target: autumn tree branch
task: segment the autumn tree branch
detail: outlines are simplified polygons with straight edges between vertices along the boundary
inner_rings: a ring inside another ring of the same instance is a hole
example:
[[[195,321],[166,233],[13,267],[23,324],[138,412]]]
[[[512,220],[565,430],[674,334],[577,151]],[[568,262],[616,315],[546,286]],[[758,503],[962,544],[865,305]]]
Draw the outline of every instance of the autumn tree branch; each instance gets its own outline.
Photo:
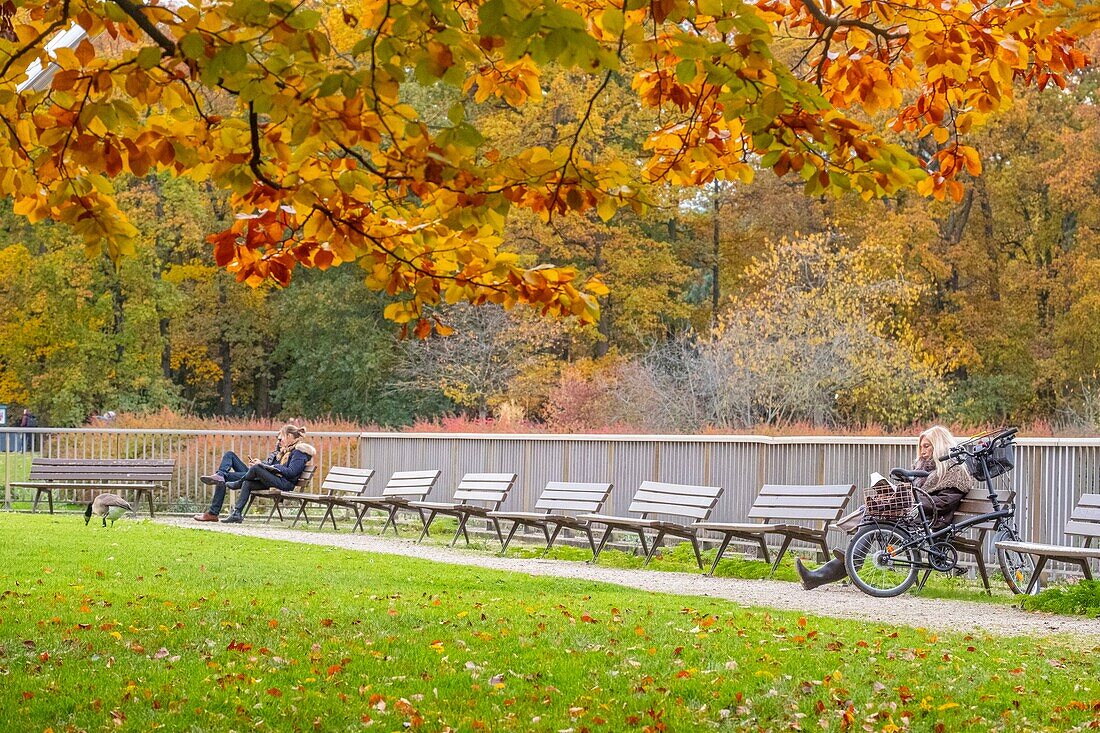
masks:
[[[136,4],[131,0],[110,0],[127,14],[163,51],[165,55],[172,56],[176,55],[177,49],[176,44],[162,32],[156,26],[145,14],[142,7]]]

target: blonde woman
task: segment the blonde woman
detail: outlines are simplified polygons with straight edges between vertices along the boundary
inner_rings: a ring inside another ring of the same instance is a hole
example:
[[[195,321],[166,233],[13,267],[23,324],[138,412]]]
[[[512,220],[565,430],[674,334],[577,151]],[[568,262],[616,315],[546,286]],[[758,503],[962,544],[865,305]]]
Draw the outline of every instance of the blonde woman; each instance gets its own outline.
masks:
[[[943,456],[958,442],[946,427],[936,425],[922,432],[919,437],[917,455],[913,464],[913,471],[926,472],[927,476],[918,476],[913,482],[921,491],[918,496],[927,516],[932,519],[931,526],[933,532],[948,525],[962,500],[974,483],[963,464],[950,465],[936,460],[936,456]],[[834,549],[834,558],[815,570],[808,570],[797,557],[796,568],[804,588],[810,590],[819,586],[840,580],[847,576],[844,564],[844,553]]]
[[[209,510],[194,517],[196,521],[217,522],[227,489],[240,492],[232,512],[224,521],[228,523],[239,523],[243,521],[242,513],[252,491],[268,488],[290,491],[316,452],[312,446],[302,441],[306,428],[287,423],[279,432],[275,449],[263,462],[254,458],[247,467],[235,453],[229,451],[223,456],[218,472],[209,476],[202,476],[201,481],[216,486]]]

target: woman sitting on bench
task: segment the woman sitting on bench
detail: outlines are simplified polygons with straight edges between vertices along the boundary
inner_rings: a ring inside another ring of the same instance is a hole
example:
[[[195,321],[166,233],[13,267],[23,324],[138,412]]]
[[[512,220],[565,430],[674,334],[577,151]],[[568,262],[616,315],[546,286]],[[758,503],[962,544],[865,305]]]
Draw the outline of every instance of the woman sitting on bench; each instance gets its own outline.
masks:
[[[961,502],[972,486],[973,480],[962,463],[952,466],[936,461],[935,456],[944,455],[958,442],[953,435],[943,426],[934,426],[920,433],[917,456],[913,465],[913,471],[927,472],[927,476],[914,478],[913,484],[923,492],[918,497],[927,515],[936,518],[932,526],[933,530],[947,526]],[[808,590],[843,579],[847,577],[843,552],[834,549],[834,558],[815,570],[808,570],[797,557],[795,564],[803,587]],[[856,513],[841,520],[844,525],[862,522],[862,514]]]
[[[314,447],[301,441],[306,428],[288,424],[280,430],[274,451],[263,461],[252,459],[248,466],[232,450],[223,455],[218,471],[211,475],[201,477],[201,482],[216,486],[209,510],[194,517],[196,521],[217,522],[227,490],[240,491],[231,514],[224,521],[228,523],[239,523],[243,521],[242,512],[247,505],[251,492],[269,488],[292,492],[299,477],[316,452]]]

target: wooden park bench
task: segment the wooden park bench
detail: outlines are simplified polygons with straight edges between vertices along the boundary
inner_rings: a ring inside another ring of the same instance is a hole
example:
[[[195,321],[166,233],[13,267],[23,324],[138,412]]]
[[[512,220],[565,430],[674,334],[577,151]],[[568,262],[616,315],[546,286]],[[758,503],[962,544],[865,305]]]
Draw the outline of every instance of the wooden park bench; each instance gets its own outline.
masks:
[[[501,555],[505,554],[509,543],[521,526],[542,529],[546,542],[546,550],[551,549],[561,530],[565,528],[585,532],[595,557],[596,547],[592,534],[589,521],[574,516],[575,512],[599,513],[613,488],[611,483],[549,482],[535,504],[536,512],[489,512],[489,518],[509,520],[513,522],[511,529],[502,543]],[[571,514],[555,514],[554,511],[567,511]]]
[[[329,469],[321,485],[321,493],[295,492],[284,492],[282,496],[283,500],[299,500],[299,509],[292,526],[296,525],[297,521],[304,518],[308,526],[309,520],[305,512],[308,504],[316,504],[327,507],[321,520],[319,526],[323,527],[326,520],[331,520],[333,528],[338,529],[333,511],[336,506],[356,510],[352,500],[363,495],[369,482],[375,473],[374,469],[363,469],[339,466],[334,466]]]
[[[594,550],[592,562],[596,562],[614,530],[638,534],[641,547],[646,556],[645,565],[650,562],[665,535],[680,537],[691,542],[699,567],[703,567],[697,536],[698,530],[696,526],[649,517],[652,513],[703,521],[708,517],[723,491],[722,487],[673,484],[644,480],[633,497],[627,512],[640,514],[640,517],[611,516],[595,513],[578,515],[577,519],[596,525],[603,525],[607,528]],[[645,537],[645,529],[656,531],[656,535],[651,545],[647,548]]]
[[[400,510],[413,510],[409,503],[413,501],[423,501],[427,499],[441,474],[441,470],[424,470],[420,471],[398,471],[393,473],[380,496],[358,496],[348,497],[347,501],[356,511],[356,522],[353,528],[363,530],[363,519],[371,509],[385,511],[388,515],[380,533],[384,534],[388,527],[392,526],[396,535],[398,533],[396,517]]]
[[[463,477],[453,496],[453,502],[413,501],[409,503],[410,507],[420,511],[423,526],[419,541],[428,536],[431,523],[437,515],[454,516],[459,520],[458,529],[450,544],[454,546],[459,536],[464,536],[468,545],[470,540],[466,527],[471,516],[485,518],[493,523],[498,537],[503,545],[503,539],[498,520],[488,516],[490,512],[497,510],[507,497],[517,477],[515,473],[467,473]],[[423,516],[425,511],[429,513],[427,517]]]
[[[1100,494],[1083,494],[1080,498],[1064,528],[1065,534],[1082,538],[1084,546],[1059,545],[1024,542],[1001,541],[995,544],[998,549],[1017,552],[1035,557],[1037,561],[1035,570],[1025,593],[1032,594],[1048,561],[1056,561],[1078,565],[1081,569],[1085,578],[1091,580],[1093,576],[1089,564],[1090,559],[1100,560],[1100,547],[1093,547],[1091,543],[1095,539],[1100,538]]]
[[[783,539],[772,565],[773,574],[793,539],[801,540],[820,546],[825,560],[830,556],[827,535],[831,524],[839,519],[845,506],[855,489],[855,485],[769,485],[762,487],[748,514],[749,518],[763,521],[743,523],[696,522],[695,528],[721,534],[723,538],[708,575],[712,575],[729,544],[735,538],[757,543],[764,561],[770,560],[766,540],[767,535],[779,535]]]
[[[89,459],[43,458],[32,458],[30,474],[26,481],[12,482],[11,487],[36,489],[32,512],[36,512],[41,496],[45,494],[48,501],[50,513],[54,512],[52,491],[57,490],[81,490],[102,492],[133,491],[138,495],[135,503],[140,503],[143,496],[147,497],[150,515],[154,517],[153,492],[169,485],[173,481],[175,464],[174,460],[128,459]]]
[[[297,480],[292,491],[285,492],[275,488],[252,491],[241,516],[246,516],[257,498],[272,500],[272,508],[265,521],[270,522],[274,514],[278,513],[281,522],[285,519],[281,510],[281,505],[284,500],[296,498],[290,495],[309,486],[315,471],[315,467],[308,464]]]

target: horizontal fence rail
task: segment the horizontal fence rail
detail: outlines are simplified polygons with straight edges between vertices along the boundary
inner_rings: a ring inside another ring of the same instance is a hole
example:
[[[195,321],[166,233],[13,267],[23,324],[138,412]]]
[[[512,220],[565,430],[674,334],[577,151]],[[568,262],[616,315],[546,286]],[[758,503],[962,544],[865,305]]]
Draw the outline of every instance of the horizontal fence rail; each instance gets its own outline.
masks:
[[[309,433],[305,440],[318,449],[314,485],[318,485],[330,465],[373,468],[377,473],[373,488],[380,489],[395,470],[441,469],[434,499],[448,500],[462,475],[468,472],[515,472],[520,476],[502,510],[529,512],[548,481],[611,482],[615,485],[604,513],[625,514],[634,491],[645,480],[724,487],[724,492],[711,516],[711,521],[744,521],[760,487],[765,484],[866,484],[871,471],[885,474],[892,466],[910,466],[916,451],[915,438],[841,437],[538,435],[415,433]],[[265,457],[274,447],[272,432],[83,428],[0,428],[0,453],[5,509],[26,507],[34,493],[12,488],[10,483],[26,479],[33,456],[57,458],[139,458],[176,460],[175,477],[170,487],[154,498],[160,509],[185,513],[202,509],[209,501],[212,489],[200,483],[199,476],[215,471],[223,451],[232,450],[242,457]],[[1028,541],[1064,543],[1063,525],[1081,494],[1100,492],[1100,439],[1021,438],[1017,441],[1016,466],[997,486],[1016,489],[1020,529]],[[88,501],[87,491],[57,491],[59,503]],[[843,548],[847,538],[835,531],[829,543]]]

